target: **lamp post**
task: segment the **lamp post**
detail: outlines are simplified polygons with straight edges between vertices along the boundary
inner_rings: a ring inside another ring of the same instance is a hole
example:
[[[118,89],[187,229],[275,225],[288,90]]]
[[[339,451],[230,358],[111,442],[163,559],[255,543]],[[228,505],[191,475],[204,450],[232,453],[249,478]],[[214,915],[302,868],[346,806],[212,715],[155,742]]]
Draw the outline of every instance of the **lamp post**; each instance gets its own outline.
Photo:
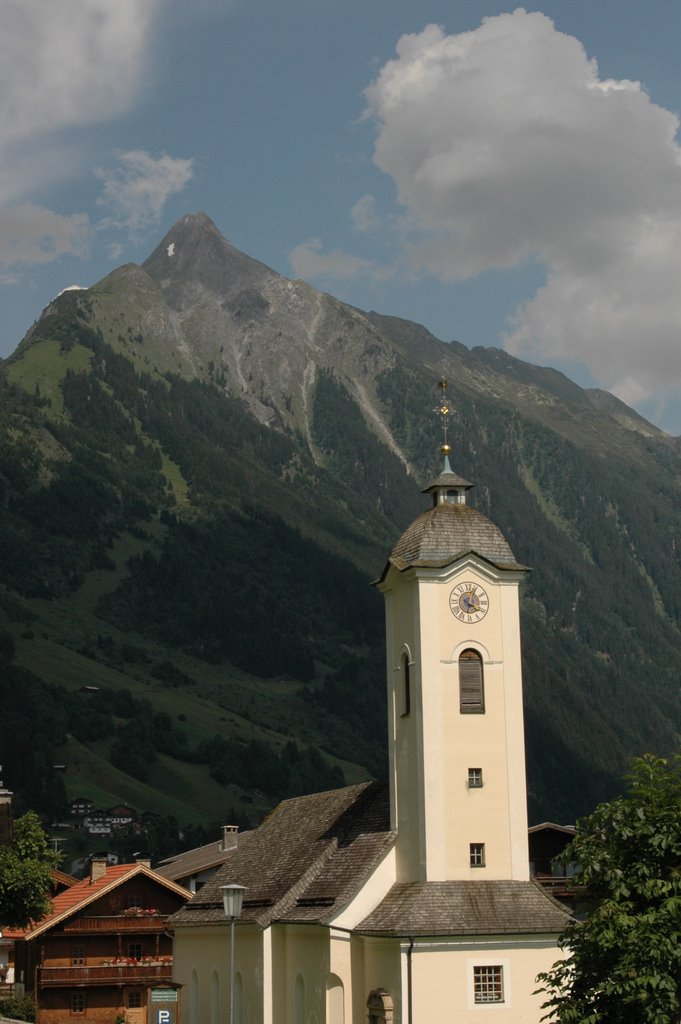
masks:
[[[222,892],[224,913],[230,923],[230,999],[229,1024],[233,1024],[234,1020],[234,953],[235,935],[234,930],[235,920],[241,915],[243,896],[246,887],[233,883],[220,886]]]

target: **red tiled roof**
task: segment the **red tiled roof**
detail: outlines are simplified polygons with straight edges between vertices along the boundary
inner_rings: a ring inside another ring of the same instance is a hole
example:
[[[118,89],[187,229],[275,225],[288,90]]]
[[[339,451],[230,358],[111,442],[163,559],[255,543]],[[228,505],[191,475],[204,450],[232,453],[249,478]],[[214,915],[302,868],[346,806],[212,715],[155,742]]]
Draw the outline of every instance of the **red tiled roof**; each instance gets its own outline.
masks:
[[[30,939],[46,930],[58,921],[90,903],[104,893],[117,886],[127,878],[137,874],[145,874],[189,899],[189,893],[181,887],[172,882],[158,876],[150,869],[141,864],[121,864],[107,867],[99,878],[93,881],[88,877],[67,888],[52,899],[52,912],[23,930],[2,930],[6,937]]]

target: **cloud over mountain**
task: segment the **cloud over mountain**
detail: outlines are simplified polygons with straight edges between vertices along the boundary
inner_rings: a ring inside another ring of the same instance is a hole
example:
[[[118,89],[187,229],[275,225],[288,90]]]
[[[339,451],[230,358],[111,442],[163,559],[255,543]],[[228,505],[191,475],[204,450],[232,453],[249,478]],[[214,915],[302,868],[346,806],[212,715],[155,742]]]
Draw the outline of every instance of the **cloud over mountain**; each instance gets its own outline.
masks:
[[[638,82],[603,80],[578,39],[559,32],[545,15],[520,10],[487,19],[474,31],[449,36],[435,24],[399,40],[396,58],[385,64],[366,91],[367,114],[377,125],[374,161],[394,179],[403,213],[404,242],[411,267],[450,281],[462,281],[490,269],[512,268],[534,260],[546,267],[546,283],[513,315],[505,342],[509,350],[537,360],[573,359],[584,363],[601,382],[633,401],[660,387],[681,382],[681,348],[678,343],[681,302],[677,256],[681,239],[681,150],[676,141],[677,115],[654,104]]]

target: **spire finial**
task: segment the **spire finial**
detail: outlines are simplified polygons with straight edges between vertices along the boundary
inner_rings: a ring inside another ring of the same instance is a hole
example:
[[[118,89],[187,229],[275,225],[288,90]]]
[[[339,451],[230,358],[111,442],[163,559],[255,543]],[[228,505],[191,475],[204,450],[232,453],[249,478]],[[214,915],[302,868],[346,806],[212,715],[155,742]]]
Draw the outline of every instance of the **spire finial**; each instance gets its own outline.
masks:
[[[443,436],[443,442],[439,448],[444,457],[443,472],[451,472],[451,468],[449,462],[449,455],[451,452],[451,447],[448,442],[448,430],[449,418],[451,411],[447,401],[447,394],[448,382],[446,378],[441,378],[438,383],[438,387],[440,391],[439,407],[435,410],[440,417]]]

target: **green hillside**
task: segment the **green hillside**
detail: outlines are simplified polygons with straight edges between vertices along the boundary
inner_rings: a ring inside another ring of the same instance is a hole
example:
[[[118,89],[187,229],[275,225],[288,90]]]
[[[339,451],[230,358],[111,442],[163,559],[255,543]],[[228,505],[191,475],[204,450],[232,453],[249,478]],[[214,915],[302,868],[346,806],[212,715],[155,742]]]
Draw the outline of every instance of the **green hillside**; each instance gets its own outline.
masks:
[[[19,803],[59,818],[67,796],[90,795],[100,803],[126,802],[186,824],[216,822],[229,815],[254,822],[282,796],[386,773],[382,600],[370,586],[401,531],[425,505],[418,490],[438,470],[435,384],[445,374],[454,411],[450,434],[456,471],[475,483],[471,501],[501,527],[519,561],[535,568],[522,589],[530,817],[569,821],[612,793],[632,753],[672,749],[681,726],[678,668],[681,642],[681,457],[678,444],[612,398],[580,389],[555,371],[531,367],[503,353],[442,344],[416,324],[352,310],[308,288],[300,293],[301,321],[293,322],[287,283],[230,248],[223,284],[202,257],[203,220],[196,229],[194,262],[167,284],[160,265],[163,242],[145,270],[127,267],[87,292],[67,292],[51,305],[0,372],[0,693],[9,713],[0,720],[0,759]]]

